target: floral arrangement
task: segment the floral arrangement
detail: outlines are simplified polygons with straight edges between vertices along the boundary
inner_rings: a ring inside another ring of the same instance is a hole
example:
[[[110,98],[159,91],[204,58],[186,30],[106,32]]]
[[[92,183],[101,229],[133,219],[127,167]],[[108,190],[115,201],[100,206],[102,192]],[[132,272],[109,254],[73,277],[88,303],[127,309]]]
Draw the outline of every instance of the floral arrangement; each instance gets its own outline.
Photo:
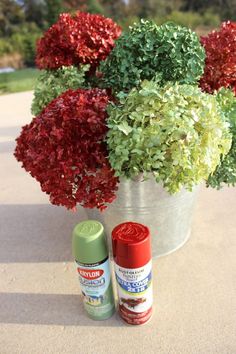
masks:
[[[217,93],[214,88],[208,89],[206,69],[209,54],[207,41],[202,45],[195,33],[188,29],[171,23],[158,26],[151,21],[141,21],[122,34],[120,27],[111,20],[102,16],[78,12],[74,15],[62,14],[56,24],[51,27],[38,42],[36,62],[42,72],[36,85],[32,111],[36,115],[30,124],[24,126],[17,140],[15,155],[25,169],[40,183],[42,190],[49,195],[51,203],[73,209],[79,204],[85,207],[103,209],[115,199],[120,177],[134,178],[142,174],[146,179],[150,173],[154,174],[157,182],[162,184],[171,193],[178,192],[183,186],[189,190],[203,179],[207,180],[208,185],[217,186],[222,182],[230,183],[234,180],[232,170],[227,167],[235,162],[235,98],[230,90],[233,86],[233,81]],[[222,168],[228,172],[222,178]],[[199,79],[202,91],[198,86]]]

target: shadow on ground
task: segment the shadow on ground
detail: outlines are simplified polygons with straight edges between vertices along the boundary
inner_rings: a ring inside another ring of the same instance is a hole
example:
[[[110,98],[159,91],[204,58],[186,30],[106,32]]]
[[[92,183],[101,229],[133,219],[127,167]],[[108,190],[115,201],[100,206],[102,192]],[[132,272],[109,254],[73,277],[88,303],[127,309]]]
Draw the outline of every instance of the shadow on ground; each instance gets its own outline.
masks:
[[[0,205],[0,263],[30,262],[63,262],[72,260],[71,249],[71,234],[74,226],[79,222],[87,218],[86,212],[81,208],[76,212],[67,211],[65,208],[42,204],[35,205]]]
[[[68,211],[64,208],[43,204],[35,205],[0,205],[0,263],[24,263],[31,262],[35,263],[46,262],[61,262],[72,261],[71,246],[71,236],[72,230],[76,223],[87,218],[86,212],[80,207],[76,213]],[[72,294],[46,294],[11,292],[2,292],[0,295],[0,323],[53,325],[68,326],[93,326],[111,327],[124,326],[121,320],[114,318],[104,321],[94,321],[88,318],[83,308],[82,300],[80,295]]]
[[[83,308],[82,299],[80,295],[54,294],[43,294],[21,293],[0,293],[0,323],[28,324],[53,325],[71,326],[76,325],[76,326],[117,327],[124,326],[123,322],[119,319],[117,314],[114,314],[110,319],[103,321],[95,321],[88,318]]]

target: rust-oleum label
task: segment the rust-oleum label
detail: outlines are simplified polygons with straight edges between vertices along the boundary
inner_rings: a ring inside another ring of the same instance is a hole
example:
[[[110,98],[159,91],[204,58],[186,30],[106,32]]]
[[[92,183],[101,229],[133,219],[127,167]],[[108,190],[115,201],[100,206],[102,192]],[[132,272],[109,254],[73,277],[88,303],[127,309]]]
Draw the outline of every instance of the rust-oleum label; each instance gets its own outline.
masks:
[[[145,266],[138,268],[125,268],[115,264],[115,269],[118,292],[119,302],[119,310],[122,318],[127,322],[131,324],[142,324],[146,322],[150,318],[152,310],[153,297],[152,292],[152,263],[150,260]]]
[[[114,306],[113,299],[113,295],[111,287],[111,276],[109,262],[108,257],[102,261],[97,263],[89,264],[81,263],[76,260],[77,271],[79,276],[79,280],[81,287],[84,305],[86,309],[91,316],[97,315],[101,315],[101,316],[111,310]]]

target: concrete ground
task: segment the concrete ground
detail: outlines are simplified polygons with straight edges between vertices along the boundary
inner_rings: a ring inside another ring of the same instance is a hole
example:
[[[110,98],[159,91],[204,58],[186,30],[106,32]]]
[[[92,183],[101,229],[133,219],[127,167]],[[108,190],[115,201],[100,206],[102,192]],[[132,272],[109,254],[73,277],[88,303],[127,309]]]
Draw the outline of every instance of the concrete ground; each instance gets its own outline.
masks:
[[[107,321],[97,322],[88,319],[83,311],[77,278],[71,254],[71,230],[76,223],[86,217],[82,209],[73,214],[60,207],[55,207],[49,204],[47,196],[42,193],[38,184],[18,164],[12,154],[15,145],[14,140],[20,131],[20,126],[30,121],[31,117],[29,112],[32,96],[31,92],[0,96],[0,354],[114,354],[118,353],[137,354],[236,354],[236,189],[228,188],[218,191],[202,188],[195,214],[191,238],[183,248],[173,254],[154,261],[154,301],[155,311],[152,319],[147,325],[138,327],[126,326],[119,318],[117,314]]]

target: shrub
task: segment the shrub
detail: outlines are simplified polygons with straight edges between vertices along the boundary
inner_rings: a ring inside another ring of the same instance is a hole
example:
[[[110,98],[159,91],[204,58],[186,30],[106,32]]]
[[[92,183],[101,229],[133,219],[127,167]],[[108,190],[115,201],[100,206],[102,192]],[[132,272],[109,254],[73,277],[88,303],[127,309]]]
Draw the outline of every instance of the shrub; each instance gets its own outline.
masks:
[[[78,68],[73,66],[67,67],[62,67],[56,70],[42,70],[36,82],[34,94],[34,98],[32,104],[31,110],[34,115],[38,115],[47,104],[62,93],[69,89],[74,89],[83,88],[87,86],[85,82],[85,74],[89,69],[89,65],[85,65]]]
[[[40,182],[42,190],[50,195],[50,200],[52,204],[65,206],[69,209],[75,209],[77,202],[84,207],[104,209],[106,203],[114,201],[117,181],[108,161],[106,145],[103,141],[107,131],[106,122],[107,116],[106,109],[109,97],[105,91],[97,89],[87,90],[79,89],[67,91],[55,99],[29,124],[23,127],[21,134],[17,139],[15,154],[17,160],[22,162],[22,166],[35,178]]]
[[[19,53],[23,54],[24,50],[24,43],[26,34],[24,33],[20,33],[14,33],[11,37],[9,42],[10,42],[15,51],[19,52]]]
[[[36,41],[40,38],[41,34],[40,29],[35,25],[30,23],[28,24],[20,27],[18,32],[14,33],[10,38],[9,41],[14,49],[14,51],[20,53],[23,57],[25,66],[34,66],[35,62],[36,46]]]
[[[33,67],[35,65],[36,47],[36,43],[40,36],[40,35],[36,33],[34,34],[30,34],[30,33],[26,35],[24,39],[23,55],[25,64],[27,66]]]
[[[199,27],[202,26],[214,27],[219,25],[220,21],[220,19],[219,15],[209,11],[207,11],[202,14],[195,12],[189,11],[185,12],[179,11],[172,11],[170,14],[165,16],[154,18],[154,22],[155,22],[159,25],[160,25],[167,21],[172,21],[179,25],[187,27],[189,27],[194,30]]]
[[[220,17],[219,15],[215,13],[210,11],[207,11],[202,15],[203,19],[203,25],[208,26],[215,27],[219,26],[220,22]]]
[[[203,23],[203,19],[201,15],[198,13],[189,11],[189,12],[174,11],[169,15],[167,16],[166,20],[169,21],[173,21],[179,25],[192,28],[192,29],[196,29],[195,28]]]
[[[109,151],[109,160],[117,175],[132,178],[142,173],[146,174],[150,172],[154,173],[157,182],[162,182],[170,193],[178,192],[183,185],[189,190],[203,179],[207,179],[210,173],[214,171],[220,160],[220,156],[225,154],[229,151],[231,144],[231,136],[228,128],[228,124],[224,122],[224,117],[222,112],[215,96],[203,93],[198,87],[186,84],[182,85],[170,83],[161,88],[154,82],[144,81],[140,89],[133,88],[127,96],[120,97],[121,103],[117,107],[113,104],[108,107],[109,114],[107,139]]]
[[[14,52],[14,49],[11,43],[5,39],[1,38],[0,39],[0,57],[6,54],[10,54],[10,53]]]
[[[204,50],[200,43],[196,34],[189,29],[170,23],[166,23],[159,27],[151,21],[146,21],[142,20],[140,24],[135,25],[128,32],[123,34],[116,42],[116,46],[104,62],[101,63],[100,68],[104,76],[104,86],[112,88],[114,92],[125,91],[139,85],[142,80],[146,79],[150,80],[154,78],[162,84],[168,81],[178,81],[182,83],[195,83],[201,76],[203,72],[204,60]]]

